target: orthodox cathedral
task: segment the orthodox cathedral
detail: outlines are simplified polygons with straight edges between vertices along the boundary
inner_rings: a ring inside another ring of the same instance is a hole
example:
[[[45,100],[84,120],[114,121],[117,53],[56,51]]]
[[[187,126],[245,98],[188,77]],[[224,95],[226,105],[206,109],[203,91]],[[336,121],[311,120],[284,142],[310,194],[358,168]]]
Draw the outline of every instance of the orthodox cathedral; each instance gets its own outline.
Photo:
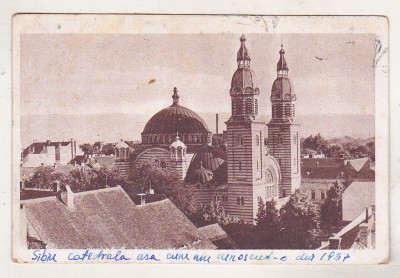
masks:
[[[301,185],[299,124],[295,122],[295,104],[296,98],[291,81],[288,77],[289,68],[285,59],[283,45],[279,52],[280,56],[277,66],[277,77],[272,86],[270,99],[272,106],[272,117],[268,124],[262,121],[259,114],[259,105],[263,105],[264,101],[259,99],[260,92],[255,74],[251,67],[251,59],[245,44],[246,39],[243,34],[240,39],[240,46],[237,56],[237,68],[232,77],[230,93],[232,114],[226,124],[226,148],[212,145],[212,134],[203,119],[195,112],[181,105],[178,90],[174,88],[172,98],[172,105],[156,113],[147,123],[142,133],[142,146],[139,151],[131,154],[124,149],[128,147],[122,144],[116,151],[116,162],[120,161],[121,167],[128,162],[131,167],[137,167],[150,161],[159,167],[174,171],[188,186],[192,186],[199,206],[208,204],[213,200],[218,200],[228,214],[249,223],[255,220],[258,209],[258,202],[285,197],[293,193]]]

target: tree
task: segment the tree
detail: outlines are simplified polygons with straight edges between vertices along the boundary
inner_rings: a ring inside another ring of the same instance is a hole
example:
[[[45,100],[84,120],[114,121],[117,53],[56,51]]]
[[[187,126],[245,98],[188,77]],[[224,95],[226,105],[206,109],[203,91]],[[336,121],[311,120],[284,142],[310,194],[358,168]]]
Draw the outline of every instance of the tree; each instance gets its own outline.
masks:
[[[329,234],[330,232],[330,228],[332,225],[337,227],[342,219],[342,207],[340,198],[341,194],[341,188],[338,181],[336,181],[333,186],[329,189],[327,193],[327,197],[324,202],[324,203],[321,207],[321,220],[325,222],[324,223],[328,225],[329,229]]]
[[[93,178],[95,177],[95,174],[93,170],[89,169],[85,169],[79,168],[81,169],[75,169],[70,172],[70,177],[71,177],[70,181],[70,185],[72,190],[77,192],[80,191],[84,191],[96,189],[96,188],[93,182]]]
[[[320,231],[319,231],[317,222],[318,218],[315,206],[307,200],[307,196],[299,190],[295,190],[297,191],[292,195],[287,203],[280,209],[281,227],[282,238],[285,249],[308,249],[312,248]]]
[[[324,153],[327,151],[328,147],[328,143],[319,133],[313,137],[311,135],[305,139],[304,140],[302,146],[303,149],[310,149],[315,151],[319,151]]]
[[[27,182],[27,187],[41,189],[53,189],[56,181],[60,181],[62,178],[64,181],[65,177],[60,173],[55,173],[55,171],[53,167],[46,166],[42,166],[37,168],[33,175]]]
[[[331,145],[327,150],[327,154],[330,156],[337,156],[342,152],[342,148],[338,145]]]
[[[276,203],[274,200],[268,201],[264,204],[262,200],[259,201],[259,206],[256,220],[255,235],[257,242],[257,247],[263,249],[268,249],[277,248],[281,243],[280,224],[279,213],[276,207]]]
[[[209,205],[203,206],[197,214],[197,218],[195,221],[198,226],[201,226],[213,224],[217,223],[224,226],[230,224],[238,222],[238,220],[232,217],[231,217],[227,214],[222,206],[220,206],[220,201],[212,201]]]
[[[115,153],[115,146],[114,146],[111,144],[108,144],[104,145],[101,149],[101,153],[105,155],[114,155]]]
[[[124,186],[123,185],[125,184],[125,180],[121,177],[119,170],[115,167],[111,169],[108,168],[104,166],[101,167],[93,170],[94,172],[94,177],[92,181],[95,185],[96,188],[114,187],[118,185]]]
[[[156,194],[164,194],[168,198],[183,212],[187,215],[193,214],[196,212],[194,195],[190,187],[186,186],[176,173],[158,166],[150,160],[138,167],[135,167],[128,178],[124,187],[129,194],[135,194],[148,192],[151,188]]]
[[[94,150],[94,146],[90,144],[86,143],[84,144],[83,144],[79,146],[83,152],[86,158],[88,158],[93,155]]]

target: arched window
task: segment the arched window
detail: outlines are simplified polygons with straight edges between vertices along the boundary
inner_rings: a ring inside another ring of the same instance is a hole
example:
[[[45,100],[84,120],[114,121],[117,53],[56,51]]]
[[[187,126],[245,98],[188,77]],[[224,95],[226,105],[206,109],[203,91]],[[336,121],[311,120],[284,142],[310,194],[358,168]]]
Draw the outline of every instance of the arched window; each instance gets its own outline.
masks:
[[[295,104],[292,104],[292,115],[294,118],[295,114]]]
[[[156,134],[154,137],[154,143],[158,143],[158,136]]]
[[[160,135],[160,143],[164,143],[164,139],[163,135]]]

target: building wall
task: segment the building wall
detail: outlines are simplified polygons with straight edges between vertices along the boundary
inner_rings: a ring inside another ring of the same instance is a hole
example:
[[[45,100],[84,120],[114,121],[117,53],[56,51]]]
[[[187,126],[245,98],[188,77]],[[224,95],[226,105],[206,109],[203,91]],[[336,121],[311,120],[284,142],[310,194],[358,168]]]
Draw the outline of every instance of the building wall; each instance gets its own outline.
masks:
[[[261,122],[243,122],[228,121],[227,126],[227,150],[228,172],[228,193],[229,199],[226,205],[226,210],[229,215],[240,218],[246,222],[253,223],[258,210],[258,201],[261,197],[263,201],[267,200],[266,165],[266,149],[264,144],[265,130],[265,124]]]
[[[163,148],[157,147],[152,147],[144,150],[140,153],[138,155],[134,161],[133,166],[134,167],[138,167],[143,164],[149,162],[147,161],[152,160],[156,159],[161,162],[165,162],[168,168],[168,166],[170,159],[170,155],[169,151]]]
[[[281,174],[282,175],[281,188],[285,197],[293,193],[298,188],[300,188],[301,182],[301,172],[300,149],[300,138],[299,133],[300,125],[287,123],[270,123],[268,125],[268,146],[270,154],[277,159],[280,166]]]
[[[56,162],[55,151],[55,147],[53,146],[47,146],[45,150],[41,153],[40,154],[30,153],[28,154],[24,157],[22,162],[24,167],[38,167],[43,165],[44,166],[53,166]]]
[[[346,189],[345,189],[342,195],[342,213],[344,221],[352,221],[358,216],[365,211],[366,207],[368,207],[375,204],[375,182],[354,182]]]

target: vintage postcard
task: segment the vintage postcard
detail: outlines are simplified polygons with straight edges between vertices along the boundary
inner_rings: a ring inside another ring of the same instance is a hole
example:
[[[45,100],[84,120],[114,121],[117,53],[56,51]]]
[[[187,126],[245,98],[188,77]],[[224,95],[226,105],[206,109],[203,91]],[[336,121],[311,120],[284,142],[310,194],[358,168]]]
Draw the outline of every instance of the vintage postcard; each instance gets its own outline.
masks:
[[[18,262],[41,263],[89,263],[296,264],[375,264],[387,262],[389,253],[388,182],[388,23],[386,17],[372,16],[271,16],[131,15],[19,14],[13,20],[13,259]]]

